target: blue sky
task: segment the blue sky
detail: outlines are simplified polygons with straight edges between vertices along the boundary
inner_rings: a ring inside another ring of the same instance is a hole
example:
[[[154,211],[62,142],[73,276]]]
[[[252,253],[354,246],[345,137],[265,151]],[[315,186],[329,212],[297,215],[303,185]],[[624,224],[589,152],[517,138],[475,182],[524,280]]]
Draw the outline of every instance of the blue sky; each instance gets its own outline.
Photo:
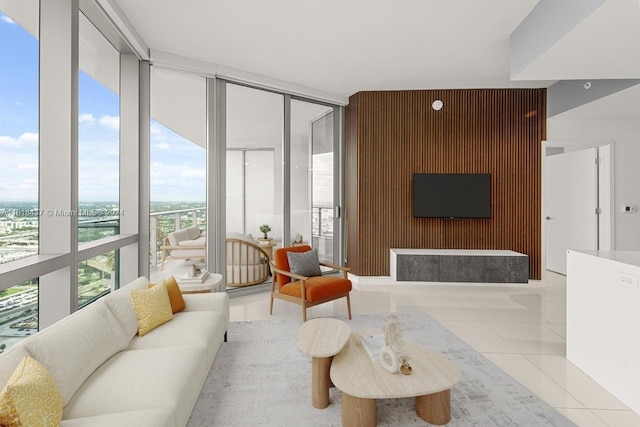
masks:
[[[0,126],[0,201],[37,201],[38,159],[38,41],[9,18],[0,13]],[[79,74],[79,201],[118,201],[119,139],[119,97],[83,72]],[[205,153],[204,149],[186,140],[153,120],[151,126],[151,201],[205,201]]]

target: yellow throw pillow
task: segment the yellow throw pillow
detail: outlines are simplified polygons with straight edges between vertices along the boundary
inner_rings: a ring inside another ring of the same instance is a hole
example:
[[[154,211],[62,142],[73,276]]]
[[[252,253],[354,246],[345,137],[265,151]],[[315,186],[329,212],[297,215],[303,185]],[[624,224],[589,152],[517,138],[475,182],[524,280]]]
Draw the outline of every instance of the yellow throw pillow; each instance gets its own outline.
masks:
[[[141,337],[155,328],[172,319],[173,315],[167,289],[164,283],[161,283],[148,289],[138,290],[132,290],[131,295],[132,301],[138,322],[138,333]]]
[[[0,425],[12,427],[27,426],[60,426],[63,410],[63,399],[53,378],[42,364],[29,356],[25,356],[16,369],[5,387],[0,394]]]
[[[167,289],[170,302],[173,314],[185,310],[186,306],[183,298],[182,293],[177,282],[173,276],[171,276],[163,281]],[[150,288],[156,285],[151,283],[149,285]]]

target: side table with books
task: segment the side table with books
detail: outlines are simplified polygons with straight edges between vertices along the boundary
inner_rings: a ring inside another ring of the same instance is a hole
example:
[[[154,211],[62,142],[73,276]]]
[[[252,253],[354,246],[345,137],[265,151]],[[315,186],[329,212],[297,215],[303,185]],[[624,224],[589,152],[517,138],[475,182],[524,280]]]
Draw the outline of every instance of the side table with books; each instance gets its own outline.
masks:
[[[210,273],[206,270],[201,270],[198,274],[188,278],[188,274],[176,278],[179,287],[183,294],[199,293],[220,292],[224,291],[223,286],[222,274]]]

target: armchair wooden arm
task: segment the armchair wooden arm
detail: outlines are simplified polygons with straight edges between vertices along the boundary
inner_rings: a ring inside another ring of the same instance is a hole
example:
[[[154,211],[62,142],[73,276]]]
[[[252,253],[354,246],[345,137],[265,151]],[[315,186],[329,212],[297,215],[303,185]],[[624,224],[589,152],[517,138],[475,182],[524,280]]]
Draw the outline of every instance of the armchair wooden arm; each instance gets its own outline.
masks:
[[[290,272],[291,271],[281,269],[275,266],[274,260],[270,262],[272,270],[276,273],[282,274],[289,277],[302,281],[307,280],[310,278],[305,276],[304,276]]]
[[[351,270],[350,267],[339,266],[337,265],[322,261],[320,261],[320,265],[343,272],[343,276],[344,278],[348,278],[348,277],[347,273]]]

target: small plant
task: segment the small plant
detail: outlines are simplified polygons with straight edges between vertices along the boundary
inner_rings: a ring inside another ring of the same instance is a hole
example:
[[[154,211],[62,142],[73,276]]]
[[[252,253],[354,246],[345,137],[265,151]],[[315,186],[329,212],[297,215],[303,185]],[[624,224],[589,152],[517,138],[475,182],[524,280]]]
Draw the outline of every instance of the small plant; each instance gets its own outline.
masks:
[[[268,224],[264,224],[259,227],[260,233],[261,231],[264,235],[264,239],[268,239],[268,235],[267,234],[270,230],[271,232],[271,228]]]

